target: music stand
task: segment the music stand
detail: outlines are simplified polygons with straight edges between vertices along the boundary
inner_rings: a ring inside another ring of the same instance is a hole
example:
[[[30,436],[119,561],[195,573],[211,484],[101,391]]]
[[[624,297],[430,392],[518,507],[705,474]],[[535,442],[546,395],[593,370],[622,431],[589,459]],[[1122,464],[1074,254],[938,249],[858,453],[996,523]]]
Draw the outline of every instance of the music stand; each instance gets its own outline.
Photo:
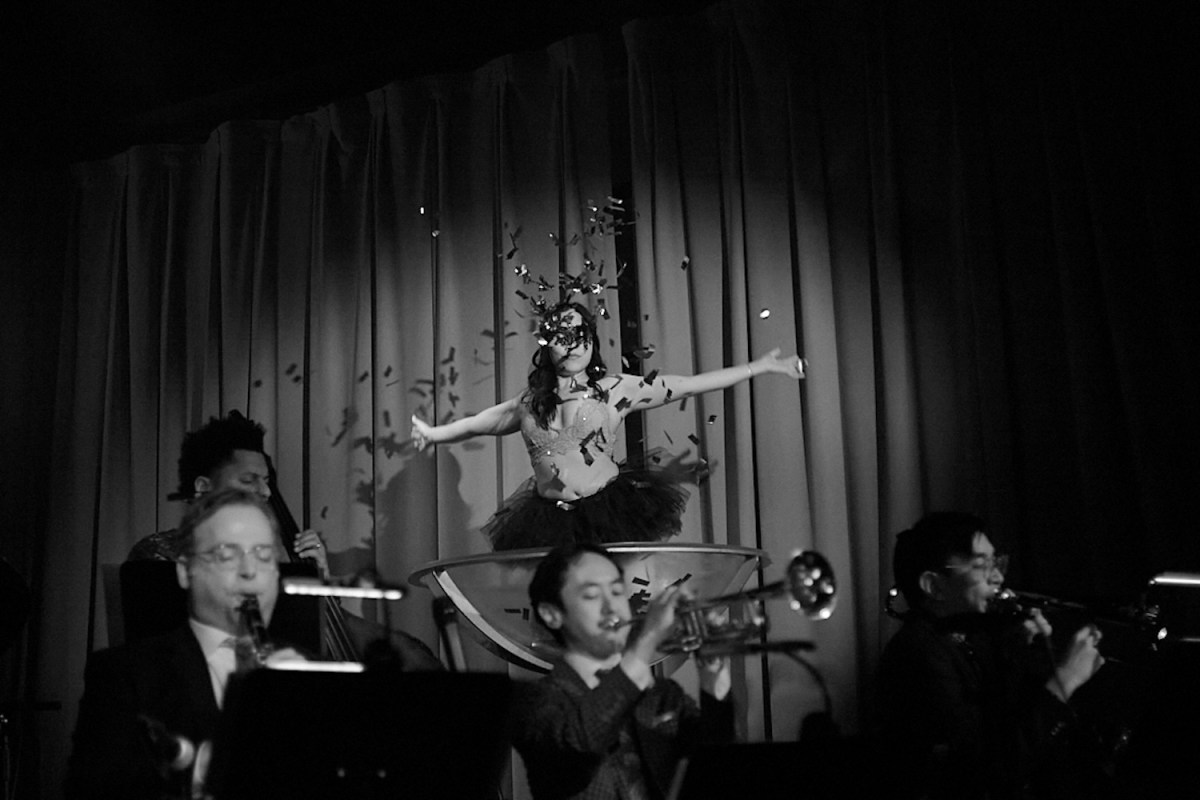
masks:
[[[429,798],[433,800],[494,800],[507,759],[510,679],[499,673],[400,672],[380,669],[357,674],[298,672],[260,668],[231,685],[216,737],[206,790],[217,800],[258,800],[264,797],[313,798]]]

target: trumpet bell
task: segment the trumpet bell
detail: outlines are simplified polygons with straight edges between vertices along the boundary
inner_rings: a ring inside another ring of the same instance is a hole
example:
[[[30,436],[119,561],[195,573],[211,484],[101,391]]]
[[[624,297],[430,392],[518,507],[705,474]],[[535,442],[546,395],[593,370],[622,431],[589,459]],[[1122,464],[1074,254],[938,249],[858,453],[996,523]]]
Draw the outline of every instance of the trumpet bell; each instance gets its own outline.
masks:
[[[813,551],[801,551],[791,558],[782,580],[758,588],[706,600],[695,601],[679,609],[676,633],[664,645],[664,652],[683,653],[701,652],[705,654],[748,652],[760,647],[769,622],[763,603],[767,598],[788,595],[790,608],[813,620],[830,619],[836,607],[837,586],[832,567],[822,555]]]
[[[801,551],[789,562],[785,579],[787,590],[791,597],[790,604],[793,611],[801,612],[812,620],[825,620],[831,617],[836,607],[837,595],[836,582],[832,568],[827,560],[821,554],[814,551]]]

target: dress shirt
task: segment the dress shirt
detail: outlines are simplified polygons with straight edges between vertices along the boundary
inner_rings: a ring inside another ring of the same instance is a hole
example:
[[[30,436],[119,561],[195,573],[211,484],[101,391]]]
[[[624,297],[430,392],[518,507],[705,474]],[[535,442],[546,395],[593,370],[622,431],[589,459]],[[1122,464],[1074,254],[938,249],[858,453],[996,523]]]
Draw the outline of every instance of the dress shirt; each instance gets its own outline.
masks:
[[[236,669],[235,643],[236,639],[226,631],[201,623],[194,619],[189,619],[189,625],[201,648],[208,666],[214,694],[218,707],[222,707],[226,687],[230,676]]]

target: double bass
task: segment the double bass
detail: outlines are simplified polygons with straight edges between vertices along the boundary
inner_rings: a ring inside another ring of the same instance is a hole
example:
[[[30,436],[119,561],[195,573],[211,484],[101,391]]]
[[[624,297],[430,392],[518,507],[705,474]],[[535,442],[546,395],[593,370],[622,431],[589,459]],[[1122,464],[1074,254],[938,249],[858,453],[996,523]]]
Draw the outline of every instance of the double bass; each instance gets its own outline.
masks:
[[[350,632],[352,623],[337,599],[333,597],[320,597],[320,623],[322,656],[337,661],[362,661],[362,654]],[[302,559],[295,550],[294,539],[302,530],[278,490],[272,464],[269,475],[270,496],[268,501],[278,520],[282,542],[290,560],[297,563]],[[360,624],[365,624],[365,620],[355,618]]]

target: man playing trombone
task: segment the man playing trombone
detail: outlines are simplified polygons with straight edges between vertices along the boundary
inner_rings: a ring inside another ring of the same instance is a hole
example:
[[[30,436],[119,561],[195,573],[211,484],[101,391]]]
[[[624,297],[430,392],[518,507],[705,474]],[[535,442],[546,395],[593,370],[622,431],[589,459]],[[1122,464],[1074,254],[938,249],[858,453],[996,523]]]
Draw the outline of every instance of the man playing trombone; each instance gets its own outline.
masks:
[[[1101,634],[1094,624],[1077,630],[1061,652],[1050,647],[1050,625],[1036,608],[1018,617],[990,613],[1004,580],[1007,558],[997,555],[980,519],[962,512],[931,513],[897,537],[893,561],[895,583],[908,608],[903,628],[888,642],[881,661],[879,693],[883,740],[896,796],[939,798],[1009,798],[1104,797],[1109,789],[1100,750],[1079,723],[1067,701],[1104,663],[1097,646]]]
[[[654,678],[650,666],[675,628],[676,606],[686,595],[680,586],[670,586],[650,601],[637,633],[630,634],[631,609],[622,570],[609,553],[595,544],[556,547],[541,561],[529,587],[530,602],[539,620],[549,629],[563,649],[562,659],[550,674],[529,686],[519,703],[513,742],[524,761],[535,800],[574,798],[593,800],[657,798],[666,796],[678,761],[696,743],[722,743],[733,739],[730,665],[727,657],[700,663],[701,699],[699,705],[674,681]]]

